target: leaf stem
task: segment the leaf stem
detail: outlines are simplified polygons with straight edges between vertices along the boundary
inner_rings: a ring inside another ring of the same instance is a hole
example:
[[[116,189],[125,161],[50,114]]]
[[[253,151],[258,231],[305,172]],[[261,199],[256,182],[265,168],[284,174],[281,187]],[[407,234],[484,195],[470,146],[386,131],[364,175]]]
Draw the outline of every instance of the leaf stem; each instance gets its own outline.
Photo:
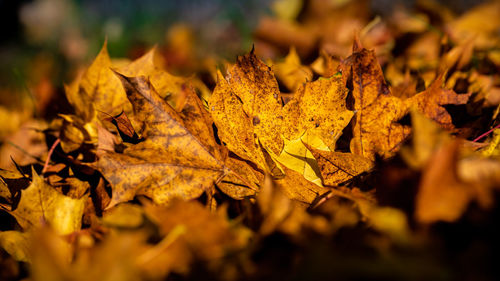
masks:
[[[60,140],[58,137],[57,139],[52,145],[48,153],[47,158],[44,164],[43,170],[42,171],[42,175],[45,174],[46,171],[48,167],[51,156],[53,153],[56,147],[60,142]]]
[[[493,128],[486,132],[482,134],[473,140],[472,142],[476,142],[487,136],[496,129],[499,128],[500,128],[500,124],[497,125]]]

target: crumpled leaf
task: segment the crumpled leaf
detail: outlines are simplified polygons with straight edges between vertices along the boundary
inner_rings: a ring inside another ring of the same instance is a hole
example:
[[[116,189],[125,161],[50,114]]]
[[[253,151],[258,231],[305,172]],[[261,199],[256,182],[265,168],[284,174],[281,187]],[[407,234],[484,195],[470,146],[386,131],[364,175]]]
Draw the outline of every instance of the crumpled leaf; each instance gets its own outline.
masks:
[[[27,188],[21,191],[21,198],[17,207],[15,210],[10,210],[3,204],[2,208],[14,216],[19,224],[24,230],[28,230],[34,227],[39,226],[45,222],[52,226],[54,230],[61,234],[68,234],[76,231],[80,229],[83,214],[85,198],[76,199],[65,196],[49,185],[33,170],[33,179],[31,185]]]
[[[390,91],[386,83],[380,66],[378,63],[374,52],[364,49],[359,49],[359,45],[355,45],[353,54],[342,62],[340,66],[344,83],[352,81],[355,114],[353,118],[353,138],[350,145],[351,152],[373,160],[376,153],[386,157],[393,155],[398,149],[402,142],[409,134],[410,128],[397,123],[407,112],[407,108],[404,102],[398,98],[391,95]]]
[[[444,129],[452,129],[453,127],[452,120],[450,115],[443,106],[449,104],[458,105],[467,103],[468,100],[472,93],[464,94],[458,94],[451,90],[442,88],[443,75],[440,75],[426,90],[404,101],[410,106],[414,106],[427,117],[432,119],[439,123]]]
[[[110,121],[113,125],[115,125],[120,135],[124,141],[130,142],[134,143],[134,142],[139,140],[139,137],[136,132],[131,122],[126,113],[122,111],[121,113],[115,116],[112,116],[105,119],[106,121]],[[99,126],[98,129],[100,129]]]
[[[66,115],[60,114],[62,121],[60,129],[60,133],[61,147],[64,152],[68,153],[76,150],[82,146],[85,141],[89,141],[91,137],[90,136],[84,126],[83,121],[79,117],[72,115]]]
[[[362,173],[370,170],[374,166],[372,161],[360,155],[349,153],[330,151],[326,151],[315,148],[309,145],[305,144],[307,148],[313,155],[317,161],[322,178],[323,184],[329,186],[333,186],[346,181]]]
[[[285,138],[289,140],[297,139],[307,130],[311,137],[319,137],[331,150],[335,150],[335,143],[342,133],[342,131],[349,123],[354,113],[346,109],[346,99],[348,91],[343,84],[340,77],[334,77],[326,79],[321,78],[313,82],[306,83],[297,90],[292,100],[287,103],[283,109],[284,123],[289,125],[283,126],[282,133]]]
[[[108,208],[112,207],[118,203],[130,200],[137,194],[143,194],[153,199],[156,203],[164,204],[176,197],[187,199],[198,197],[204,190],[210,187],[226,173],[223,160],[217,157],[219,148],[215,145],[208,147],[187,129],[179,114],[163,100],[159,96],[149,82],[143,77],[130,78],[118,74],[126,91],[127,95],[134,107],[134,111],[138,120],[144,120],[144,141],[128,148],[122,153],[107,153],[99,159],[97,166],[104,176],[112,185],[112,198]]]
[[[0,169],[0,198],[4,199],[10,204],[14,203],[19,198],[21,190],[27,188],[31,183],[29,179],[24,175],[17,171],[13,171]]]

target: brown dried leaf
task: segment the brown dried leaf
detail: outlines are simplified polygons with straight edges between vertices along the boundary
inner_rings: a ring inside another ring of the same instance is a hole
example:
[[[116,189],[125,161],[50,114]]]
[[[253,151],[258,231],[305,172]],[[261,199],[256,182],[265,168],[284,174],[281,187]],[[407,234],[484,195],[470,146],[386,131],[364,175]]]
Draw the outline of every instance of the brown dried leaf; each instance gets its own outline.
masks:
[[[351,151],[356,154],[361,155],[372,160],[375,154],[379,154],[386,158],[392,156],[398,149],[410,132],[410,128],[402,125],[396,122],[402,118],[406,113],[406,109],[402,101],[396,97],[388,96],[381,96],[376,103],[357,112],[354,117],[353,138],[351,142]]]
[[[346,181],[362,173],[370,170],[374,165],[372,161],[360,155],[350,153],[346,153],[330,151],[325,151],[317,149],[309,145],[305,144],[307,149],[311,151],[318,163],[319,169],[320,169],[323,183],[328,186],[333,186]]]
[[[402,100],[396,97],[392,96],[384,78],[381,67],[378,63],[374,52],[362,49],[355,52],[349,57],[341,63],[342,77],[345,84],[352,80],[353,89],[352,92],[354,99],[354,108],[356,112],[354,116],[353,137],[350,145],[352,153],[360,155],[373,160],[376,153],[385,157],[389,157],[395,153],[403,141],[409,134],[410,128],[404,126],[397,123],[407,112],[407,108]]]
[[[293,170],[283,167],[285,173],[285,177],[281,179],[277,179],[276,183],[284,194],[289,198],[295,200],[305,203],[309,204],[322,195],[331,190],[328,188],[317,185],[307,180],[299,173]]]
[[[426,90],[404,101],[409,107],[414,106],[427,117],[432,119],[439,123],[444,129],[452,129],[454,128],[450,114],[446,110],[443,105],[453,104],[454,105],[466,104],[472,93],[464,94],[458,94],[451,90],[442,88],[443,75],[440,75]]]
[[[210,187],[226,173],[223,159],[219,158],[218,146],[207,146],[196,136],[187,129],[180,115],[159,96],[149,82],[143,77],[131,78],[118,74],[126,91],[127,95],[134,107],[135,116],[140,120],[144,121],[144,141],[128,148],[122,154],[116,153],[107,153],[99,159],[97,166],[104,176],[112,185],[112,199],[108,207],[109,208],[120,202],[131,200],[136,194],[143,194],[153,199],[156,203],[164,204],[176,197],[187,199],[196,198],[206,189]],[[199,123],[205,120],[192,120]]]

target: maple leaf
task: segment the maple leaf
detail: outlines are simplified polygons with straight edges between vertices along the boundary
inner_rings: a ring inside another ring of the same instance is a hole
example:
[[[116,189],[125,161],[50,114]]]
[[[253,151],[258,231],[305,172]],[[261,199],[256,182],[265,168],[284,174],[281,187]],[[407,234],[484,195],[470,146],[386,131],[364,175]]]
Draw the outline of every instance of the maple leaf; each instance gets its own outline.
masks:
[[[108,208],[113,206],[120,202],[131,200],[135,195],[142,194],[152,198],[156,203],[163,204],[177,197],[187,199],[195,198],[208,188],[231,172],[225,164],[225,157],[220,151],[220,147],[215,140],[208,114],[204,113],[201,103],[194,92],[190,91],[184,109],[180,114],[159,97],[152,85],[143,77],[136,77],[132,78],[117,74],[122,81],[128,97],[133,105],[136,119],[144,121],[144,141],[129,147],[122,153],[107,153],[101,156],[97,163],[97,167],[112,186],[112,198]],[[186,116],[197,117],[186,122],[182,119],[182,115]]]
[[[25,189],[21,191],[21,197],[17,207],[12,211],[2,203],[1,207],[15,217],[20,226],[26,231],[40,225],[45,222],[52,226],[59,234],[68,234],[81,229],[81,222],[86,198],[76,199],[66,196],[62,194],[47,183],[33,170],[32,172],[33,176],[32,183]]]
[[[410,129],[397,123],[407,112],[407,108],[402,100],[391,95],[390,91],[386,83],[380,66],[378,63],[374,52],[365,49],[361,49],[355,44],[354,50],[353,54],[343,61],[339,67],[342,71],[342,76],[344,83],[352,80],[352,94],[354,98],[354,109],[356,112],[353,118],[353,138],[350,145],[352,153],[358,154],[373,160],[376,153],[386,157],[392,156],[405,138],[409,135]]]
[[[77,115],[80,116],[85,123],[92,121],[96,116],[96,111],[102,111],[112,115],[116,115],[124,109],[128,112],[131,108],[130,104],[128,101],[120,81],[114,74],[111,68],[113,66],[107,50],[107,44],[105,42],[100,52],[92,64],[81,77],[77,78],[73,83],[65,87],[66,97],[75,110]]]
[[[126,91],[128,97],[133,105],[136,118],[144,121],[145,128],[143,133],[146,140],[126,149],[123,153],[106,153],[99,159],[97,166],[104,176],[113,186],[113,195],[108,208],[120,202],[131,200],[137,194],[143,194],[152,198],[158,203],[165,203],[175,197],[189,199],[197,197],[206,189],[219,180],[225,173],[223,159],[217,158],[219,154],[217,145],[207,146],[187,129],[181,117],[175,110],[159,97],[155,90],[144,77],[131,78],[118,74]]]
[[[335,149],[335,143],[342,133],[342,131],[349,123],[354,113],[346,108],[346,99],[348,91],[343,85],[340,77],[333,77],[328,79],[322,78],[313,82],[309,82],[300,87],[294,95],[293,99],[286,104],[283,109],[284,123],[289,126],[283,126],[282,133],[285,138],[289,140],[298,138],[307,130],[311,137],[319,137],[331,150]]]
[[[264,171],[268,170],[264,154],[253,131],[254,131],[252,120],[244,111],[241,101],[233,92],[229,84],[219,71],[217,85],[209,101],[209,106],[214,122],[218,129],[218,134],[230,150],[242,158],[253,162],[259,166]]]
[[[181,108],[179,113],[187,129],[200,140],[204,146],[209,148],[214,157],[218,159],[225,159],[225,165],[231,172],[226,175],[218,185],[222,191],[233,198],[242,198],[247,196],[254,195],[263,175],[256,171],[246,162],[232,157],[228,157],[228,151],[216,143],[212,126],[213,121],[211,116],[204,106],[192,87],[185,85],[182,88],[182,103],[178,103]]]
[[[247,131],[246,135],[255,133],[255,137],[243,137],[246,147],[253,146],[257,146],[256,139],[260,142],[264,148],[276,155],[279,155],[283,147],[283,141],[279,134],[281,127],[282,116],[281,113],[282,106],[281,96],[278,85],[271,68],[258,59],[253,51],[246,55],[238,57],[236,64],[232,67],[228,74],[227,81],[219,76],[218,79],[218,89],[209,101],[211,113],[218,128],[220,127],[221,134],[226,137],[238,131]],[[238,115],[232,120],[227,120],[230,124],[223,124],[224,116],[231,116],[231,114]],[[243,155],[237,153],[245,149],[241,148],[240,150],[234,152],[244,158],[249,159]],[[231,141],[226,141],[223,136],[223,140],[227,143]],[[241,130],[242,126],[247,128]],[[228,103],[225,99],[229,99]],[[251,120],[250,125],[248,120]],[[250,131],[248,127],[252,128]]]
[[[427,117],[432,119],[439,123],[443,128],[448,129],[454,128],[450,114],[446,110],[443,106],[450,104],[457,105],[466,104],[472,93],[464,94],[458,94],[451,90],[442,88],[443,74],[441,74],[426,90],[405,100],[408,106],[414,106]]]
[[[202,94],[202,96],[207,96],[209,91],[203,83],[200,83],[196,77],[182,77],[173,75],[165,70],[165,62],[162,56],[160,56],[156,47],[155,47],[141,57],[124,66],[117,68],[117,71],[122,74],[129,77],[135,77],[144,76],[148,79],[155,89],[162,98],[169,97],[168,101],[177,109],[177,102],[180,97],[186,84],[190,84],[195,86],[196,90],[199,90]]]

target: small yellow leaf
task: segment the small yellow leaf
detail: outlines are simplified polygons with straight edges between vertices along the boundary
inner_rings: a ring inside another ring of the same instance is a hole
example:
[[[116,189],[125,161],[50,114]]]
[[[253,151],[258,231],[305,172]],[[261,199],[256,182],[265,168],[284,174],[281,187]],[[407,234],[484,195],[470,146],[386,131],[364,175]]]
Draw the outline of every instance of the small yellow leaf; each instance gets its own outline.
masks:
[[[312,137],[308,137],[307,132],[305,135],[298,138],[298,139],[287,141],[285,139],[285,145],[282,152],[275,160],[289,169],[293,170],[301,174],[307,180],[321,186],[321,180],[320,171],[317,163],[314,157],[304,144],[305,140],[311,141]],[[317,140],[322,143],[320,139]],[[325,145],[324,148],[328,149]]]
[[[83,76],[70,85],[66,87],[66,95],[71,105],[75,108],[76,114],[82,118],[85,123],[92,121],[96,116],[96,110],[105,112],[111,115],[115,115],[121,112],[122,110],[129,111],[131,108],[119,79],[116,77],[111,69],[112,65],[105,42],[100,52],[90,67],[86,71]]]
[[[30,186],[26,189],[21,191],[21,199],[16,209],[12,211],[6,210],[14,216],[23,229],[28,230],[45,222],[52,226],[59,234],[68,234],[76,231],[81,228],[81,222],[83,214],[84,203],[87,198],[75,199],[65,196],[49,185],[33,170],[33,180]]]
[[[302,65],[299,57],[294,47],[292,47],[289,52],[284,61],[275,65],[274,68],[276,76],[290,91],[296,91],[300,85],[312,80],[313,74],[310,68]]]

